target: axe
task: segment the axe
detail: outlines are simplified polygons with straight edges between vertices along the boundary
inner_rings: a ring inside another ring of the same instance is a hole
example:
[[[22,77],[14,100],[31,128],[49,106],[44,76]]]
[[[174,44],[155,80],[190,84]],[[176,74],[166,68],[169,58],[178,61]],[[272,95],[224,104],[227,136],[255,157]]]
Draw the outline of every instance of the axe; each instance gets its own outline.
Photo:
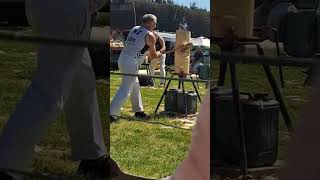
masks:
[[[182,52],[188,50],[192,49],[193,45],[192,43],[188,43],[188,44],[180,46],[174,49],[166,51],[163,53],[166,54],[171,53],[176,51],[179,50]]]

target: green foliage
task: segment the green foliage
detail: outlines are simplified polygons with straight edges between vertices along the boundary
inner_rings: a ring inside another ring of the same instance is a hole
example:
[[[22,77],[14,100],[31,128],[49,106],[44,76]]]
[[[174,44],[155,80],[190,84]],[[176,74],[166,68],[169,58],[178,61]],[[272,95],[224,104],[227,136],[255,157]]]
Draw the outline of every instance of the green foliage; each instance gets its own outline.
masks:
[[[112,28],[126,29],[130,29],[135,25],[134,8],[135,6],[136,12],[136,21],[138,26],[141,22],[141,18],[144,14],[149,13],[155,14],[158,18],[158,29],[161,31],[171,32],[175,32],[178,28],[180,22],[185,18],[188,24],[190,30],[193,34],[193,36],[203,36],[210,37],[210,14],[205,10],[194,7],[192,9],[178,5],[173,5],[173,2],[162,3],[158,3],[149,1],[141,0],[134,0],[134,5],[134,7],[132,3],[120,4],[111,4],[111,9],[110,22]]]

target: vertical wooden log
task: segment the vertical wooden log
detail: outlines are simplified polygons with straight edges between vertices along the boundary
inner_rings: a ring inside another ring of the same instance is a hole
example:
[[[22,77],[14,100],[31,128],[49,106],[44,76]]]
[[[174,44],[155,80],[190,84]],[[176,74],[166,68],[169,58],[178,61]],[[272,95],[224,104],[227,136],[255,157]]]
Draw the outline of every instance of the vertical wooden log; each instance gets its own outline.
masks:
[[[215,0],[211,5],[211,36],[224,36],[227,30],[234,26],[236,33],[239,37],[249,37],[253,35],[254,17],[254,0]]]
[[[188,49],[184,51],[178,50],[175,51],[175,73],[180,74],[185,74],[189,73],[190,59],[190,49]],[[177,30],[176,33],[176,48],[178,48],[182,46],[190,43],[191,37],[191,33],[190,31],[182,30]]]

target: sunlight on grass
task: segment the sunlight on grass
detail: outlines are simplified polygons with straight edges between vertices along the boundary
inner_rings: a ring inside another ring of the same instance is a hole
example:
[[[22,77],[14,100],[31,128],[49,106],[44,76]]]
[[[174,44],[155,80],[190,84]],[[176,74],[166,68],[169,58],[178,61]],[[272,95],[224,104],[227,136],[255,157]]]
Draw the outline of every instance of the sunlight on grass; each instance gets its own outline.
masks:
[[[165,129],[158,126],[148,125],[135,122],[120,122],[112,125],[111,132],[111,154],[119,163],[122,168],[126,171],[133,174],[142,176],[158,178],[166,176],[171,174],[185,157],[190,141],[191,132],[173,129]]]
[[[185,157],[190,143],[191,136],[191,132],[136,122],[122,121],[111,125],[111,151],[112,157],[116,159],[124,170],[130,173],[142,176],[158,178],[170,175]],[[36,47],[33,45],[0,41],[0,131],[11,114],[14,110],[17,103],[25,91],[29,84],[32,73],[36,65],[35,59],[36,55]],[[70,145],[69,136],[67,131],[63,113],[61,113],[38,145],[37,151],[35,154],[33,164],[33,170],[37,172],[71,175],[75,173],[78,163],[70,161]],[[301,108],[310,95],[310,88],[302,87],[305,76],[302,72],[302,68],[284,68],[284,75],[286,82],[286,87],[281,89],[291,117],[296,122],[297,122]],[[266,92],[272,95],[271,90],[266,77],[261,66],[253,65],[238,65],[237,69],[241,92]],[[104,132],[108,128],[107,119],[109,116],[109,103],[118,87],[121,80],[119,76],[111,76],[110,87],[110,97],[107,91],[107,85],[104,80],[97,82],[97,90]],[[143,87],[141,91],[146,114],[153,114],[164,88],[147,88]],[[289,136],[282,119],[280,115],[279,159],[285,159],[287,150],[286,147],[289,140]],[[133,112],[131,112],[131,104],[128,100],[123,107],[122,115],[129,116],[133,116]],[[162,116],[159,118],[150,119],[153,121],[179,125],[179,123],[173,123],[171,117]],[[215,82],[218,74],[218,64],[212,61],[213,73],[213,78]],[[204,97],[207,91],[204,87],[204,83],[199,83],[201,96]],[[275,76],[278,80],[278,67],[273,67],[272,69]],[[230,87],[230,77],[228,73],[226,81],[226,85]],[[186,89],[193,90],[191,83],[186,83]],[[177,82],[173,82],[172,88],[177,88]],[[163,112],[163,104],[159,110]]]
[[[187,151],[191,140],[191,132],[177,129],[167,128],[157,125],[151,125],[143,123],[121,120],[120,122],[111,125],[111,154],[119,163],[122,168],[129,173],[141,176],[159,178],[171,175],[177,167],[183,160],[186,156]],[[164,88],[160,87],[153,88],[147,87],[141,87],[141,93],[146,114],[153,114],[163,92]],[[151,118],[149,121],[181,126],[183,124],[172,121],[172,117],[162,116]],[[110,90],[111,94],[110,99],[111,101],[121,81],[121,76],[111,76],[110,83],[111,83]],[[134,113],[131,110],[131,102],[129,99],[123,107],[120,115],[132,117]],[[203,97],[207,91],[203,83],[199,83],[201,96]],[[185,82],[186,90],[194,90],[192,84]],[[178,88],[178,83],[173,81],[169,88]],[[159,111],[160,112],[164,110],[164,106],[163,103]],[[155,85],[161,83],[157,79]]]

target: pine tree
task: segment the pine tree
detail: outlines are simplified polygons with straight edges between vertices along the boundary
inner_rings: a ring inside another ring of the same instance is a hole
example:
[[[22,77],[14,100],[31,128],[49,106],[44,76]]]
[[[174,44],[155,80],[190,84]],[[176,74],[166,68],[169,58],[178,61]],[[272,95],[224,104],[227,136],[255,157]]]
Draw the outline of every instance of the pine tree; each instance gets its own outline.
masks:
[[[195,10],[197,10],[198,9],[195,2],[194,2],[190,4],[190,9]]]
[[[172,0],[167,0],[167,4],[174,5],[174,1]]]

